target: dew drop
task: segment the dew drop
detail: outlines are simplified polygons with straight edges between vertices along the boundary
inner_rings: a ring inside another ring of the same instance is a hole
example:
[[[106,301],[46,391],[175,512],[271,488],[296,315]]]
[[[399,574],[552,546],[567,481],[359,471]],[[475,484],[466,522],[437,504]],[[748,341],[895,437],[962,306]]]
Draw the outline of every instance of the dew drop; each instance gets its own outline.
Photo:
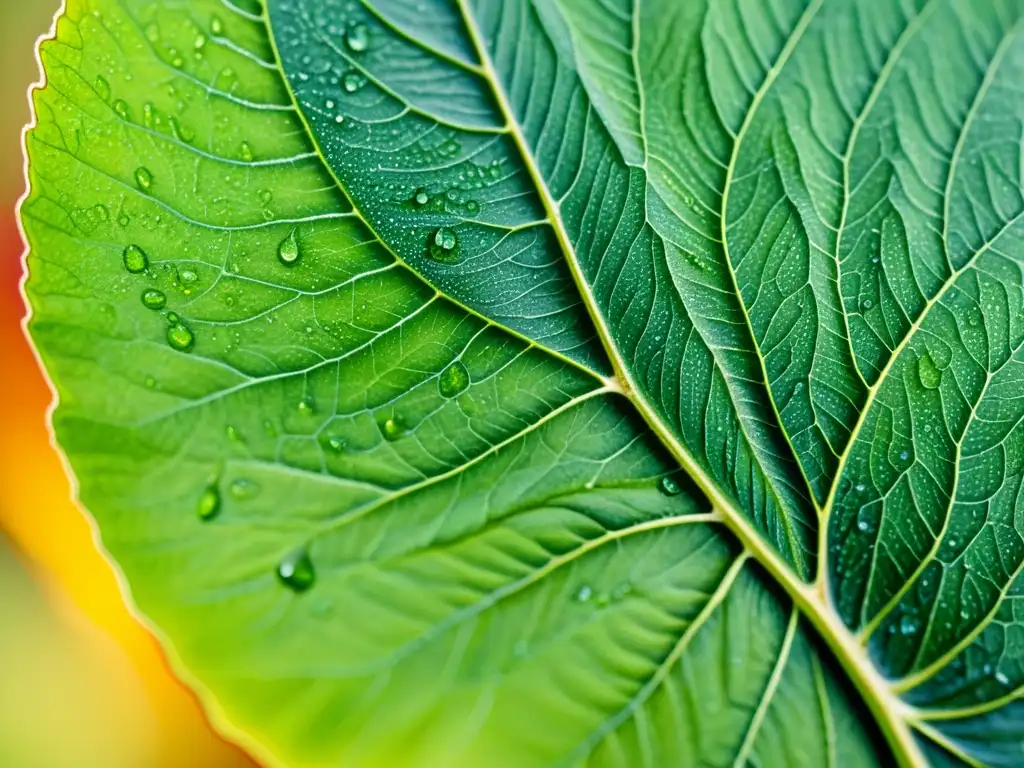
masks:
[[[215,16],[211,21],[211,27],[210,27],[212,35],[222,35],[224,31],[224,27],[223,22],[220,18]]]
[[[151,188],[153,181],[152,173],[144,167],[140,167],[135,172],[135,179],[139,188],[145,191]]]
[[[866,508],[862,508],[858,514],[857,519],[857,526],[858,530],[864,533],[869,533],[873,531],[874,523],[870,511]]]
[[[345,443],[343,439],[336,436],[328,438],[327,443],[329,448],[336,453],[341,453],[345,447]]]
[[[941,379],[941,372],[935,363],[930,354],[926,353],[918,359],[918,374],[921,384],[927,389],[935,389],[939,387]]]
[[[1004,685],[1009,685],[1010,681],[1009,677],[1001,671],[997,671],[995,675],[995,679],[999,684]]]
[[[343,90],[348,93],[354,93],[361,89],[367,82],[366,78],[358,72],[348,72],[342,76],[341,83]]]
[[[184,352],[188,352],[193,348],[195,341],[195,337],[192,331],[179,321],[173,321],[167,331],[167,340],[169,344],[173,349]]]
[[[480,206],[478,202],[474,200],[470,200],[465,203],[465,208],[468,214],[477,214],[480,210]]]
[[[860,306],[861,310],[866,311],[871,309],[874,305],[873,299],[867,298],[860,301]]]
[[[300,258],[300,248],[297,236],[297,228],[293,228],[289,234],[280,244],[278,248],[278,255],[280,262],[286,266],[294,266]]]
[[[314,404],[312,398],[307,396],[300,400],[298,407],[299,412],[304,415],[308,416],[314,414]]]
[[[303,592],[312,587],[316,579],[316,575],[314,567],[307,550],[303,548],[295,551],[285,556],[278,565],[276,571],[277,576],[281,583],[295,592]]]
[[[123,120],[128,120],[130,113],[129,108],[126,102],[122,100],[118,100],[113,103],[113,108],[116,114]]]
[[[241,153],[242,160],[247,163],[252,163],[254,159],[253,151],[251,145],[247,142],[242,142],[240,151]]]
[[[136,274],[144,272],[148,266],[148,258],[145,252],[139,247],[135,245],[131,245],[126,247],[123,253],[123,263],[126,270],[131,273]]]
[[[108,81],[101,76],[97,76],[95,83],[95,89],[99,97],[105,102],[109,101],[111,94],[111,89]]]
[[[198,279],[197,273],[191,270],[185,270],[179,272],[179,279],[183,285],[189,286],[195,283]]]
[[[682,489],[678,482],[675,478],[665,475],[659,481],[658,488],[661,493],[667,496],[675,496],[681,493]]]
[[[457,261],[459,256],[459,243],[457,233],[449,228],[444,227],[437,230],[428,240],[428,250],[430,257],[436,261],[446,263],[453,263]]]
[[[164,308],[167,302],[166,295],[158,289],[147,289],[142,294],[141,299],[144,306],[149,309],[154,310],[159,310]]]
[[[414,196],[414,200],[417,205],[421,206],[426,205],[429,201],[429,196],[427,192],[424,188],[420,188],[416,190]]]
[[[392,442],[398,440],[406,433],[403,425],[398,417],[387,418],[382,424],[381,429],[382,433],[386,440]]]
[[[232,497],[239,500],[247,500],[256,497],[260,491],[260,486],[254,481],[244,478],[238,478],[231,483],[230,490]]]
[[[904,636],[913,634],[917,628],[917,623],[914,618],[909,615],[905,615],[901,617],[899,627],[900,634],[904,635]]]
[[[591,598],[593,594],[592,588],[588,585],[582,585],[576,593],[576,599],[580,602],[588,602]]]
[[[204,521],[213,519],[219,513],[221,502],[219,490],[214,484],[205,489],[201,496],[197,505],[196,512],[197,516]]]
[[[910,455],[908,451],[905,450],[900,452],[899,459],[903,462],[909,461]]]
[[[443,370],[438,379],[438,390],[441,395],[446,398],[454,398],[468,388],[470,383],[470,376],[467,368],[461,361],[457,360]]]
[[[345,37],[345,42],[350,50],[357,53],[364,52],[369,48],[369,30],[365,24],[356,24],[351,26],[346,30]]]

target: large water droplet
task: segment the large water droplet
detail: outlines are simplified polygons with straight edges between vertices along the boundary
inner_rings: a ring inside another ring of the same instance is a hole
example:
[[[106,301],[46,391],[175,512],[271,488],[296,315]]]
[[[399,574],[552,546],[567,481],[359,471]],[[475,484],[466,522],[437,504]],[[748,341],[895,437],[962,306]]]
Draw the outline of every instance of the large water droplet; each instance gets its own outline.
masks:
[[[197,516],[202,520],[210,520],[217,516],[219,512],[221,503],[220,494],[216,485],[212,485],[205,489],[201,496],[197,505],[196,512]]]
[[[142,294],[142,302],[145,307],[152,310],[159,310],[164,308],[167,302],[166,295],[158,289],[147,289]]]
[[[130,111],[126,102],[120,99],[114,102],[113,107],[116,114],[123,120],[128,120],[130,115]]]
[[[414,196],[414,200],[417,205],[422,206],[427,204],[430,200],[429,195],[425,188],[420,188],[416,190]]]
[[[658,488],[661,493],[667,496],[675,496],[681,493],[682,489],[678,482],[675,478],[665,475],[659,481]]]
[[[443,370],[438,379],[438,389],[440,394],[446,398],[454,398],[468,388],[470,383],[470,378],[468,370],[461,361],[457,360]]]
[[[111,89],[108,81],[101,76],[97,76],[95,83],[95,89],[99,97],[105,102],[109,101],[111,94]]]
[[[369,28],[364,24],[359,23],[351,26],[346,30],[345,37],[345,41],[349,49],[354,52],[365,52],[369,47]]]
[[[167,340],[169,344],[173,349],[184,352],[188,352],[193,348],[195,341],[195,337],[192,331],[179,321],[173,321],[167,331]]]
[[[278,248],[278,255],[280,262],[286,266],[292,266],[300,259],[301,251],[297,236],[297,228],[293,228],[287,237],[280,244]]]
[[[123,253],[123,263],[126,270],[131,273],[136,274],[144,272],[148,266],[148,258],[145,252],[139,247],[135,245],[131,245],[126,247]]]
[[[147,191],[151,188],[153,181],[153,175],[146,167],[140,167],[135,172],[135,179],[138,186],[142,190]]]
[[[928,389],[935,389],[939,387],[941,380],[941,371],[935,363],[930,354],[926,353],[918,359],[918,374],[921,384]]]
[[[401,438],[405,433],[405,429],[399,417],[395,416],[387,419],[381,425],[381,431],[386,440],[393,442]]]
[[[454,230],[445,227],[437,230],[428,240],[428,251],[431,258],[439,262],[450,263],[456,262],[459,257],[459,246],[458,235]]]
[[[312,587],[316,579],[315,569],[307,550],[303,548],[295,551],[284,557],[278,565],[276,571],[278,579],[286,586],[296,592],[303,592]]]

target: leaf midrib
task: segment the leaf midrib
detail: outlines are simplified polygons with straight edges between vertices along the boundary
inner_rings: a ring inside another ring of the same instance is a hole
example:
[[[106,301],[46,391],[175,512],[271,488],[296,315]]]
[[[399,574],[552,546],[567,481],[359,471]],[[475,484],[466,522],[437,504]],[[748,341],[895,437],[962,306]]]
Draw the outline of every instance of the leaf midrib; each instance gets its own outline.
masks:
[[[613,369],[612,377],[604,377],[589,367],[483,315],[476,310],[450,297],[444,297],[468,313],[567,364],[592,376],[606,392],[620,394],[627,398],[668,451],[711,502],[714,519],[719,520],[743,545],[745,552],[740,557],[753,557],[788,595],[826,643],[851,679],[887,740],[898,764],[904,768],[921,768],[927,764],[908,725],[907,708],[892,694],[886,681],[868,659],[831,604],[826,590],[803,581],[787,563],[783,561],[676,437],[639,390],[628,370],[585,278],[555,201],[538,169],[490,58],[475,19],[465,0],[457,0],[457,6],[481,63],[481,70],[505,119],[508,131],[534,184],[583,302]],[[340,189],[346,188],[327,161],[290,83],[285,79],[286,87],[302,123],[325,167]],[[361,221],[391,255],[404,262],[379,235],[355,202],[352,214]],[[265,6],[261,20],[267,27],[270,46],[283,73],[283,61]]]
[[[659,439],[710,500],[713,508],[721,514],[723,523],[790,596],[829,646],[860,692],[888,741],[897,762],[906,768],[925,766],[926,762],[902,713],[905,707],[891,693],[886,682],[866,657],[831,604],[826,591],[807,584],[765,543],[746,518],[721,491],[685,447],[676,438],[636,387],[586,280],[555,202],[535,163],[519,124],[505,94],[475,20],[465,0],[457,0],[457,5],[499,107],[511,129],[511,135],[539,195],[581,296],[623,391]]]

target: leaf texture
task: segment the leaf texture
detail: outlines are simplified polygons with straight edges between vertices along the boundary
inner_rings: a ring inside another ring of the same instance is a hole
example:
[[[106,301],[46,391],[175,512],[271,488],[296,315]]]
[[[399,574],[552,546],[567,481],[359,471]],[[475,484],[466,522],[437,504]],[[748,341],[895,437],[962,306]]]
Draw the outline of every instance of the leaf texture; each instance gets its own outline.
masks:
[[[1023,141],[1024,7],[1018,0],[693,0],[267,0],[72,0],[40,54],[48,83],[34,94],[37,123],[27,136],[31,189],[21,211],[29,246],[30,332],[59,397],[52,424],[107,548],[140,606],[225,729],[273,764],[355,766],[1018,765],[1024,757],[1019,695],[1024,683],[1024,625],[1016,612],[1024,548],[1018,510],[1024,471]]]

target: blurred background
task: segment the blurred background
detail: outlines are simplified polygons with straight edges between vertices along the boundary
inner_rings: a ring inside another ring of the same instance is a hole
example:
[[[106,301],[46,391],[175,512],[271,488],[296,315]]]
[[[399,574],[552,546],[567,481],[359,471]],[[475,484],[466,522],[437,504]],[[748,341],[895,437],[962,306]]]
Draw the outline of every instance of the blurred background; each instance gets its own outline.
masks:
[[[48,30],[59,0],[0,0],[0,28],[5,31],[0,53],[0,99],[5,106],[0,112],[0,657],[0,767],[19,768],[255,768],[242,751],[220,739],[207,724],[196,700],[173,676],[154,641],[125,608],[114,574],[95,548],[89,524],[70,500],[70,488],[59,460],[50,447],[44,416],[51,396],[20,330],[24,310],[19,293],[22,245],[13,210],[24,186],[20,134],[29,117],[25,89],[39,78],[33,52],[36,37]]]

